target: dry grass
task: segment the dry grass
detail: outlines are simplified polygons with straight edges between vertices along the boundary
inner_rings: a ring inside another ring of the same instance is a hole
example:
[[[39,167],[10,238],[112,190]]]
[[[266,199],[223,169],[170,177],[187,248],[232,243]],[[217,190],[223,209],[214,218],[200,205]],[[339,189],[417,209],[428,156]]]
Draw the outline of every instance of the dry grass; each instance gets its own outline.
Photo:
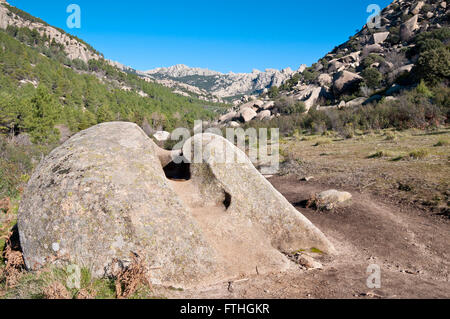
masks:
[[[430,153],[428,150],[424,149],[417,149],[419,150],[414,150],[409,153],[410,158],[420,160],[424,159],[428,157]]]
[[[5,280],[5,285],[7,289],[15,287],[19,281],[25,266],[22,253],[17,245],[14,241],[13,237],[14,233],[10,232],[9,236],[6,237],[6,246],[3,252],[3,258],[5,262],[5,266],[2,270],[2,276]]]
[[[290,140],[285,143],[280,144],[281,151],[290,161],[282,165],[282,174],[295,174],[301,178],[305,176],[314,176],[316,182],[321,183],[337,188],[344,188],[373,193],[396,202],[409,203],[418,207],[440,213],[448,212],[450,169],[450,146],[438,142],[450,139],[450,132],[447,128],[432,132],[414,130],[394,132],[392,130],[373,132],[350,139],[335,140],[324,147],[316,147],[311,142],[324,137],[318,136],[311,136],[306,140]],[[398,185],[409,185],[410,191],[406,192]],[[437,144],[443,145],[439,147],[432,147]]]
[[[131,264],[127,267],[123,267],[120,261],[116,260],[112,261],[119,267],[117,268],[121,270],[116,274],[114,274],[116,277],[116,295],[118,299],[128,298],[137,291],[138,287],[142,284],[152,286],[148,279],[148,271],[144,261],[139,255],[133,253]]]
[[[72,299],[72,295],[71,294],[63,284],[59,282],[53,282],[53,283],[44,289],[44,295],[45,299]]]

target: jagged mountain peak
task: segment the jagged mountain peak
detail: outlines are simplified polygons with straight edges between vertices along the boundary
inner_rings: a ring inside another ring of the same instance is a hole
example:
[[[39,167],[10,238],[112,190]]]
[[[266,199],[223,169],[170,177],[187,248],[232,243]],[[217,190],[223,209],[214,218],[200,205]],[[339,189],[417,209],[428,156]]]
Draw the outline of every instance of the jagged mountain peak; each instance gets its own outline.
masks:
[[[286,68],[282,70],[272,69],[268,69],[261,71],[257,69],[253,69],[251,73],[238,73],[230,72],[226,74],[219,72],[203,68],[193,68],[182,64],[178,64],[167,68],[159,68],[152,70],[141,72],[139,73],[158,80],[165,80],[167,85],[167,80],[171,80],[171,84],[180,83],[201,89],[219,98],[237,98],[243,95],[249,95],[258,94],[275,85],[277,86],[281,85],[294,74],[291,68]]]
[[[164,67],[158,68],[152,70],[144,71],[144,73],[149,74],[163,74],[167,76],[174,77],[174,78],[179,77],[196,75],[207,76],[222,75],[222,73],[204,68],[192,67],[182,64],[178,64],[173,66],[165,68]]]

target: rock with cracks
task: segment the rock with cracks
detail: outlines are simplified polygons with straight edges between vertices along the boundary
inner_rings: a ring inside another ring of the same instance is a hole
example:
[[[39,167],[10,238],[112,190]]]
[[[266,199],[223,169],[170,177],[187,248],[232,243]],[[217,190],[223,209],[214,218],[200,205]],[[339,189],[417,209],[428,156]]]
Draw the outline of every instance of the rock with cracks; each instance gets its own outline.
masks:
[[[210,151],[219,143],[225,141],[226,149],[242,159],[240,164],[219,164],[220,152],[208,158],[204,164],[177,164],[175,153],[161,150],[136,124],[116,122],[98,125],[77,134],[55,150],[37,167],[24,193],[19,212],[18,228],[27,269],[36,270],[50,264],[61,266],[75,264],[90,269],[96,278],[110,275],[117,259],[125,266],[131,261],[133,254],[139,255],[146,265],[153,283],[185,287],[231,279],[243,275],[283,270],[289,267],[289,260],[282,253],[315,247],[325,252],[334,252],[333,246],[317,228],[295,209],[262,177],[243,153],[224,139],[208,135],[192,138]],[[183,149],[184,154],[189,146],[188,142]]]

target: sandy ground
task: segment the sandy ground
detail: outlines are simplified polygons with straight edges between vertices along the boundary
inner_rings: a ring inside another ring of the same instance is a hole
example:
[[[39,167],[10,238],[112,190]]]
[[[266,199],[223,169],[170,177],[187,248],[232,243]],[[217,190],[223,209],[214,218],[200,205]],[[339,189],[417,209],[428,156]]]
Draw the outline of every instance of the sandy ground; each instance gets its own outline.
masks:
[[[222,282],[209,286],[181,291],[161,288],[158,292],[169,298],[333,298],[450,298],[450,220],[412,207],[391,203],[385,198],[376,198],[372,195],[352,189],[345,189],[353,194],[352,201],[332,212],[320,212],[305,208],[303,202],[308,199],[310,194],[332,188],[331,186],[312,182],[303,182],[294,177],[276,177],[270,179],[271,183],[296,207],[328,236],[340,253],[336,256],[322,256],[318,258],[323,264],[323,270],[303,270],[295,264],[287,271],[259,275],[247,276],[246,280],[232,283]],[[367,282],[368,277],[367,268],[374,264],[381,268],[381,289],[368,289]]]

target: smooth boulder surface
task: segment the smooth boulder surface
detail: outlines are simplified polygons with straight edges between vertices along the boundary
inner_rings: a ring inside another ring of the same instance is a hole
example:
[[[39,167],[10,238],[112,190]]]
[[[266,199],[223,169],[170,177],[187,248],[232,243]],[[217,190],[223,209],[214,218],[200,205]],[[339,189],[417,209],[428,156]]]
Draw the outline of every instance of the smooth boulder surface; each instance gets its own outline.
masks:
[[[171,186],[165,175],[159,157],[160,150],[137,125],[129,123],[106,123],[91,128],[77,134],[50,154],[35,170],[21,201],[18,224],[22,248],[27,269],[36,270],[56,259],[57,263],[65,260],[90,269],[97,278],[108,274],[114,257],[126,263],[132,253],[136,253],[145,259],[150,268],[161,268],[151,272],[152,281],[170,284],[190,284],[212,276],[216,269],[215,253],[203,237],[197,224]]]
[[[324,207],[331,210],[332,209],[337,205],[345,202],[351,199],[352,199],[352,194],[348,192],[344,192],[335,190],[327,190],[316,195],[316,196],[319,206]]]

